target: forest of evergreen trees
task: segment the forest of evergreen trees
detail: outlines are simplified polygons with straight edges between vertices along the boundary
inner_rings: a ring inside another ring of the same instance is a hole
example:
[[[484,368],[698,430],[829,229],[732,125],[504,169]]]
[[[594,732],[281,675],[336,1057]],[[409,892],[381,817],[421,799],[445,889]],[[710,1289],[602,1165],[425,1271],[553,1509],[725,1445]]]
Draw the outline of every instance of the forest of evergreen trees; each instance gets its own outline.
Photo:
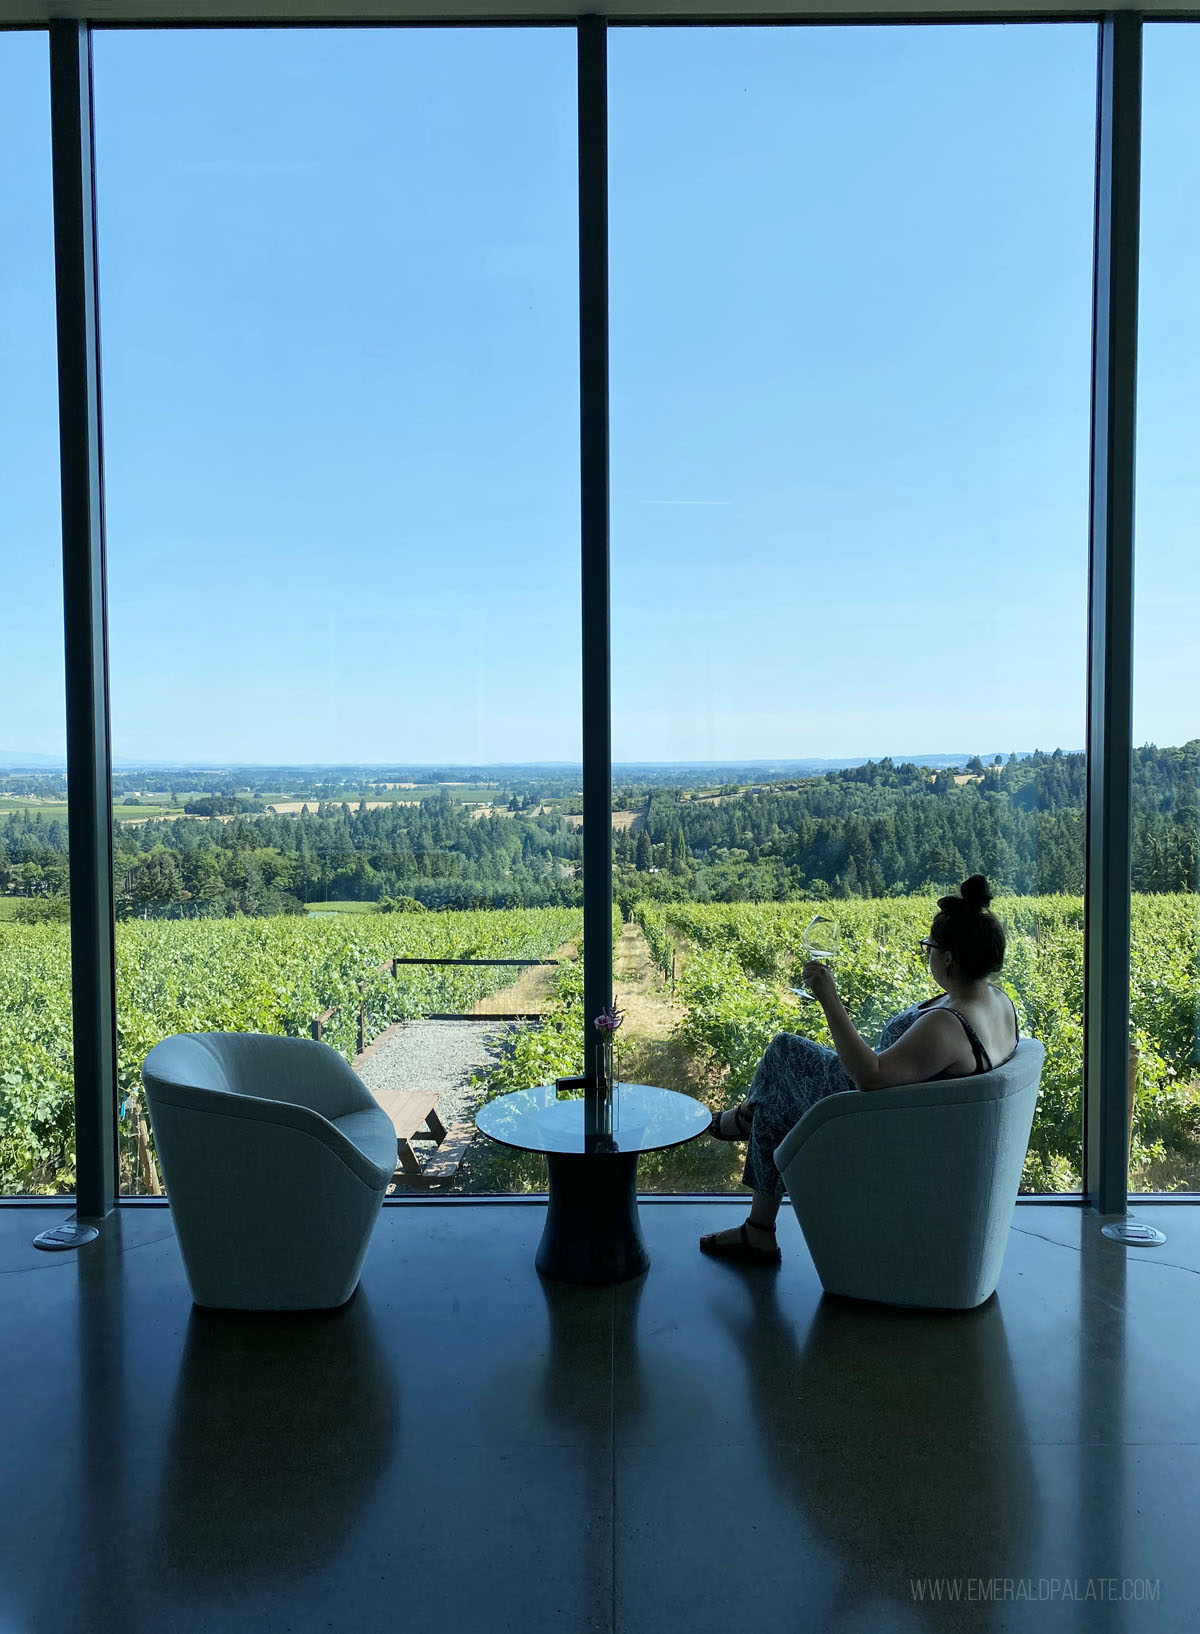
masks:
[[[659,776],[619,788],[613,807],[637,813],[631,825],[614,831],[614,889],[624,907],[638,897],[698,901],[785,900],[802,896],[884,896],[946,886],[979,869],[1002,891],[1021,894],[1078,893],[1083,887],[1085,763],[1082,754],[1055,751],[937,771],[887,759],[813,777],[704,792],[697,786],[664,786]],[[407,806],[321,801],[295,816],[240,812],[230,791],[214,790],[209,814],[117,824],[115,866],[119,913],[156,915],[298,912],[320,900],[348,900],[427,909],[575,905],[581,900],[582,832],[566,820],[569,799],[552,808],[518,797],[492,815],[479,816],[445,790]],[[1143,748],[1134,754],[1134,889],[1146,892],[1196,890],[1200,843],[1200,740],[1175,748]],[[0,892],[18,899],[18,917],[52,917],[66,912],[67,826],[31,807],[0,818]]]

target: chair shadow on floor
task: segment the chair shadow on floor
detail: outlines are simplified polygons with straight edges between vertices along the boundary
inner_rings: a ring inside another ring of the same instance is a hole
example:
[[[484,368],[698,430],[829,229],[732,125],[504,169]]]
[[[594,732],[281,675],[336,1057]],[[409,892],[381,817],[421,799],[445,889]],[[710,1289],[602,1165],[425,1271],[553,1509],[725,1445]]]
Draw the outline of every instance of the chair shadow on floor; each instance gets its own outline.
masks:
[[[914,1579],[1018,1579],[1031,1574],[1030,1557],[1040,1532],[1039,1495],[1001,1309],[995,1295],[972,1312],[948,1313],[905,1310],[823,1295],[805,1332],[780,1308],[777,1276],[740,1277],[739,1306],[720,1302],[725,1319],[745,1364],[751,1411],[761,1442],[763,1464],[777,1492],[837,1563],[836,1588],[819,1624],[826,1630],[866,1626],[864,1616],[904,1612],[926,1629],[990,1626],[1012,1615],[1012,1603],[917,1601]]]
[[[321,1569],[340,1550],[393,1458],[400,1422],[399,1393],[368,1302],[361,1287],[344,1308],[329,1312],[258,1315],[191,1309],[173,1405],[152,1546],[156,1568],[163,1580],[194,1591],[220,1592]]]

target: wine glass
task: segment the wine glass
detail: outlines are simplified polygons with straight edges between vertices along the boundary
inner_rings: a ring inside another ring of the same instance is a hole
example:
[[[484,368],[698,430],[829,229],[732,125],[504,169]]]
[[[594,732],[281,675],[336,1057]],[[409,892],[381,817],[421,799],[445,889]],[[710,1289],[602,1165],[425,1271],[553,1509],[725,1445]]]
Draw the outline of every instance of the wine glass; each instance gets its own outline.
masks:
[[[803,933],[803,947],[806,963],[814,959],[828,961],[837,957],[840,946],[840,935],[837,923],[830,917],[818,914],[809,921]],[[791,991],[806,1001],[815,1002],[814,995],[803,987],[792,987]]]

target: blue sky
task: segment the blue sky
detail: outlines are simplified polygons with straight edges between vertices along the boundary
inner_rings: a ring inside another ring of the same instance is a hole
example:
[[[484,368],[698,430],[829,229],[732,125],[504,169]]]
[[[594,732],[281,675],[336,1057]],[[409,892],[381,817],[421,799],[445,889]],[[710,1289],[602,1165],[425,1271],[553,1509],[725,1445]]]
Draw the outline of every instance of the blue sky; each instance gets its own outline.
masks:
[[[1083,740],[1095,30],[1083,25],[903,29],[623,30],[610,36],[614,754],[620,760],[734,759],[1080,746]],[[577,361],[573,35],[540,30],[101,34],[96,61],[114,751],[123,758],[219,761],[564,760],[579,756]],[[1200,328],[1192,292],[1200,266],[1200,44],[1192,27],[1147,29],[1136,738],[1178,742],[1200,731],[1194,709]],[[45,39],[0,35],[0,530],[7,562],[0,611],[0,747],[52,753],[63,742]]]

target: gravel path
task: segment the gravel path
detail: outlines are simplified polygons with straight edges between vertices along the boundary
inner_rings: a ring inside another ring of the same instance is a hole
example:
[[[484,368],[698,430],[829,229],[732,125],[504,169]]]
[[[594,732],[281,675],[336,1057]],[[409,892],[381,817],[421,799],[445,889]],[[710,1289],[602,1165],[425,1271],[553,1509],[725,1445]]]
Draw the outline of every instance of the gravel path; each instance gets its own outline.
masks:
[[[367,1089],[424,1089],[441,1092],[437,1112],[444,1125],[472,1116],[484,1097],[481,1086],[471,1087],[471,1075],[483,1076],[500,1055],[503,1042],[518,1024],[480,1021],[449,1021],[415,1020],[403,1024],[357,1067]]]

